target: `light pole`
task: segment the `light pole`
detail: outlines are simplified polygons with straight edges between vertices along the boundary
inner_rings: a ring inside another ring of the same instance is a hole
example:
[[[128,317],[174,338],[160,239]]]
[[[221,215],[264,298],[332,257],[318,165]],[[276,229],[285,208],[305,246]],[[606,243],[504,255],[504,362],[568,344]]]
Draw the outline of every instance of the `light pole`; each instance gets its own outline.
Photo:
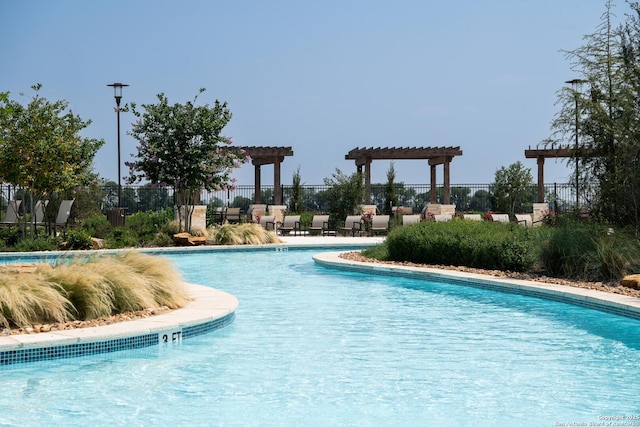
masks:
[[[571,84],[575,101],[575,159],[576,163],[575,170],[576,199],[576,212],[579,208],[579,167],[578,163],[579,137],[579,101],[581,85],[588,82],[587,80],[579,79],[576,78],[565,82],[567,84]]]
[[[123,87],[129,86],[128,84],[118,83],[114,83],[106,85],[114,88],[114,97],[116,101],[117,125],[117,158],[118,164],[117,168],[118,180],[118,215],[121,215],[120,208],[121,210],[121,174],[120,141],[120,104],[122,96],[122,91]]]

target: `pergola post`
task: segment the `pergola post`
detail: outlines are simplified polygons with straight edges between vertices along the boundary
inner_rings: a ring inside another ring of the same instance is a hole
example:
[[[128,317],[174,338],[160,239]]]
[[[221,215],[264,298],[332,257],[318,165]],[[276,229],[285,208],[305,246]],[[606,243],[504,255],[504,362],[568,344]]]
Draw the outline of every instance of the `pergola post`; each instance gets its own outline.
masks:
[[[437,165],[434,164],[430,165],[430,202],[431,204],[435,204],[437,203],[436,192],[436,166]]]
[[[544,156],[537,156],[537,164],[538,168],[537,175],[537,203],[544,203],[544,167],[545,160]]]
[[[444,170],[444,204],[450,204],[450,166],[451,158],[449,157],[445,157],[443,164]]]
[[[365,169],[365,204],[366,204],[370,203],[371,199],[371,160],[369,157],[367,160],[366,158]]]
[[[254,199],[255,197],[255,203],[260,205],[261,201],[261,169],[260,165],[255,164],[257,165],[254,165],[254,176],[255,194]]]
[[[276,205],[282,205],[282,198],[281,175],[281,163],[284,158],[277,157],[274,163],[274,201]]]

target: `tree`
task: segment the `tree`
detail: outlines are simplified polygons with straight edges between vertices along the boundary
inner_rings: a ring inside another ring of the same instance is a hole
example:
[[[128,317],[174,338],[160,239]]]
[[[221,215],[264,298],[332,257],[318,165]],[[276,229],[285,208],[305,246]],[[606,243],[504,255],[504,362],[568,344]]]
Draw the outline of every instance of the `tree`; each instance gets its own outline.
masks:
[[[398,201],[398,197],[395,192],[395,185],[394,181],[396,176],[393,162],[391,162],[390,167],[386,173],[387,181],[385,188],[384,207],[383,212],[388,215],[392,214],[392,206],[397,206]]]
[[[51,197],[53,193],[65,191],[80,186],[87,185],[96,179],[96,175],[91,171],[92,163],[98,149],[104,144],[103,140],[80,137],[79,132],[91,124],[90,120],[84,121],[68,109],[68,102],[62,100],[51,102],[37,94],[42,86],[37,84],[31,87],[35,93],[26,106],[14,100],[10,100],[6,92],[0,96],[0,160],[0,176],[4,181],[26,188],[33,196],[32,205],[37,198]]]
[[[623,24],[617,27],[613,26],[613,2],[608,0],[600,23],[593,34],[586,35],[584,45],[566,53],[572,69],[578,77],[586,81],[587,90],[585,95],[575,90],[560,90],[558,97],[559,111],[552,122],[552,136],[545,142],[552,145],[575,141],[578,131],[579,149],[574,151],[571,161],[575,164],[578,172],[578,183],[585,197],[587,193],[586,189],[593,188],[594,196],[585,199],[588,207],[606,221],[622,226],[632,225],[637,231],[640,225],[640,8],[637,3],[629,3],[632,11]]]
[[[193,100],[184,104],[169,105],[167,97],[163,93],[157,94],[158,104],[143,104],[144,112],[138,111],[135,104],[131,104],[131,110],[138,119],[134,124],[130,134],[139,141],[138,151],[135,157],[136,161],[126,163],[130,170],[128,183],[134,183],[144,179],[161,186],[170,186],[174,188],[179,209],[184,206],[187,212],[177,217],[185,219],[184,227],[180,220],[180,230],[190,231],[193,207],[201,190],[215,191],[234,188],[235,179],[231,179],[230,174],[233,168],[237,168],[247,160],[240,151],[231,148],[232,140],[220,134],[231,118],[231,113],[226,104],[216,100],[212,108],[208,104],[196,106],[198,95],[205,91],[203,87]]]
[[[514,215],[517,205],[526,202],[528,196],[531,196],[533,180],[530,169],[524,167],[522,163],[518,161],[507,168],[503,167],[496,171],[494,183],[491,185],[493,210],[500,212],[505,212]]]
[[[296,212],[298,213],[303,212],[304,208],[303,199],[303,191],[301,179],[300,169],[299,166],[294,173],[292,179],[292,184],[289,204],[289,208],[290,212]]]
[[[353,215],[357,210],[363,199],[365,191],[361,175],[357,173],[347,176],[337,169],[331,178],[324,178],[324,184],[329,186],[325,194],[330,214],[332,214],[332,223],[335,224],[339,221],[345,219],[347,215]]]

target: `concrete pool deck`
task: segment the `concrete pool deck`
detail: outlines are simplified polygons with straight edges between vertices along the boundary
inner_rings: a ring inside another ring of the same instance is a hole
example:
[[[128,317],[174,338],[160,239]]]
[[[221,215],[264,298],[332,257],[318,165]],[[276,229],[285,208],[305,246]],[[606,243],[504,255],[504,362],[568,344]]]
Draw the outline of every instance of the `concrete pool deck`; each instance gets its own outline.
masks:
[[[61,356],[56,353],[53,357],[44,356],[37,360],[95,353],[90,345],[142,336],[149,337],[149,341],[140,346],[144,346],[181,341],[187,328],[196,329],[201,325],[211,325],[205,332],[231,323],[239,303],[235,297],[223,291],[199,285],[187,284],[193,301],[185,308],[142,319],[127,321],[105,326],[83,328],[43,333],[0,336],[0,365],[33,361],[22,356],[36,350],[68,348],[75,346],[89,346],[90,350],[85,352],[76,350],[72,353],[63,352]],[[566,302],[634,318],[640,319],[640,299],[606,292],[531,281],[502,278],[478,274],[421,267],[397,266],[348,260],[339,257],[340,247],[374,245],[383,242],[385,237],[283,236],[283,242],[275,247],[336,247],[336,252],[321,253],[313,257],[316,263],[332,268],[384,275],[403,275],[425,279],[439,280],[540,297],[562,302]],[[111,351],[120,349],[117,344]]]

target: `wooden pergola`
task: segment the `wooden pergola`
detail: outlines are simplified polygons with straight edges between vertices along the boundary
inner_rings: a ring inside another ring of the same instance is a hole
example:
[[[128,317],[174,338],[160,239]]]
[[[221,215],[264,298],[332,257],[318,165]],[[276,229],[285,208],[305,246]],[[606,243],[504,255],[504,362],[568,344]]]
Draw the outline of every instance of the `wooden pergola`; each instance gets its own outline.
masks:
[[[255,169],[254,175],[255,191],[255,203],[261,203],[261,175],[260,166],[267,164],[274,164],[274,204],[278,205],[282,204],[281,169],[281,164],[286,156],[293,156],[293,151],[291,147],[262,147],[256,146],[250,147],[246,146],[237,148],[244,151],[244,154],[250,157]]]
[[[362,169],[364,165],[365,186],[367,201],[370,200],[371,192],[371,164],[373,160],[427,160],[430,168],[431,203],[436,203],[436,166],[442,164],[444,168],[444,204],[450,204],[450,164],[454,156],[462,156],[462,151],[459,147],[407,147],[393,148],[389,147],[385,148],[356,148],[351,150],[345,157],[346,160],[355,160],[358,173],[362,175]]]
[[[559,147],[560,148],[540,149],[532,149],[530,148],[525,150],[525,158],[533,158],[537,159],[538,170],[537,183],[537,203],[544,203],[544,167],[545,159],[550,158],[558,158],[583,157],[592,155],[592,150],[581,148],[577,152],[575,148]]]

